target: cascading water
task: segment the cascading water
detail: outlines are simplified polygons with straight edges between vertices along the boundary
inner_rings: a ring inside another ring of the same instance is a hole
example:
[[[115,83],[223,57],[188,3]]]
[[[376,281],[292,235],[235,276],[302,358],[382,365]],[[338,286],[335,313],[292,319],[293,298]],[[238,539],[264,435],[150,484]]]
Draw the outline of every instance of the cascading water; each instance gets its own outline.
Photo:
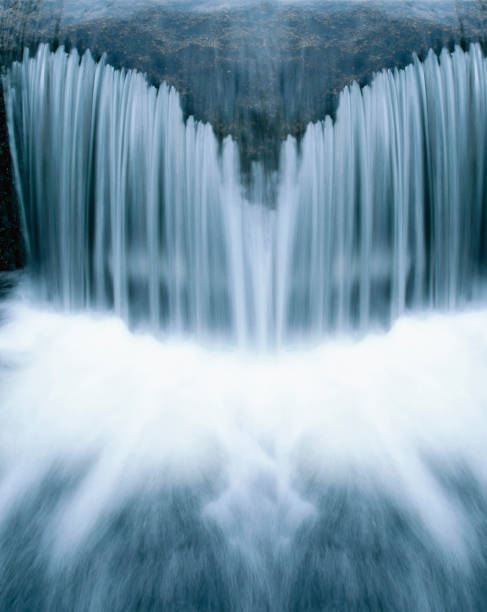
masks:
[[[127,321],[148,321],[153,329],[165,328],[198,336],[225,335],[241,341],[269,345],[300,336],[318,336],[330,330],[365,329],[374,321],[392,321],[405,311],[433,306],[448,310],[472,298],[484,273],[486,252],[483,237],[485,206],[487,64],[477,44],[468,51],[443,52],[439,61],[432,52],[422,64],[417,58],[405,70],[381,72],[363,91],[355,84],[342,93],[335,123],[328,119],[309,126],[300,144],[290,137],[282,146],[279,176],[267,175],[262,165],[254,164],[251,190],[241,187],[237,144],[229,138],[219,144],[209,125],[183,119],[177,93],[163,84],[157,91],[135,72],[118,72],[87,54],[80,60],[75,50],[68,56],[62,48],[52,54],[44,44],[35,57],[13,65],[6,78],[11,139],[25,224],[30,267],[42,294],[68,308],[91,307],[113,310]]]
[[[487,324],[485,310],[455,312],[481,295],[486,262],[487,61],[478,46],[413,61],[405,70],[378,73],[369,87],[344,89],[335,118],[309,125],[300,143],[289,137],[282,145],[277,173],[256,162],[243,178],[237,142],[217,140],[210,125],[183,118],[177,93],[163,84],[157,91],[139,73],[114,70],[103,61],[41,46],[34,58],[27,54],[4,75],[12,156],[26,242],[28,269],[17,289],[0,307],[0,610],[17,612],[172,612],[485,611],[487,587],[487,388]],[[369,328],[377,323],[394,324],[387,334],[371,334],[357,342],[338,336],[312,348],[291,347],[291,340],[319,340],[330,332]],[[227,339],[209,351],[199,340]],[[425,310],[453,310],[447,313],[416,314]]]

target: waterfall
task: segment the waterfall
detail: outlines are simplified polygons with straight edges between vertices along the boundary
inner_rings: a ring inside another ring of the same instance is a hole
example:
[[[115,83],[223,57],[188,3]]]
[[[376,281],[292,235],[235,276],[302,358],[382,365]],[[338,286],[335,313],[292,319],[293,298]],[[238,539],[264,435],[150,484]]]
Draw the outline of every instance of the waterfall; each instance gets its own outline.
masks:
[[[10,143],[28,264],[23,280],[0,303],[0,610],[120,612],[310,612],[320,610],[387,611],[485,610],[487,587],[487,361],[487,312],[485,306],[456,311],[482,295],[486,264],[487,62],[479,45],[414,60],[405,69],[378,73],[367,88],[353,84],[341,93],[336,115],[309,125],[300,140],[290,137],[281,143],[278,170],[269,170],[263,161],[245,164],[235,139],[218,140],[212,126],[184,116],[178,92],[164,84],[155,89],[136,71],[115,70],[104,60],[42,45],[32,57],[28,51],[3,74]],[[356,342],[338,334],[378,326],[392,326],[387,335],[370,333]]]
[[[237,143],[228,138],[219,143],[210,125],[184,118],[177,92],[163,83],[157,90],[135,71],[118,71],[90,56],[40,46],[34,58],[26,51],[22,62],[14,63],[4,78],[11,146],[24,225],[30,275],[40,295],[68,309],[112,310],[131,324],[147,324],[153,329],[267,346],[292,340],[391,322],[405,311],[429,308],[453,309],[476,296],[484,274],[487,253],[484,239],[487,114],[487,64],[479,45],[429,56],[422,62],[416,57],[404,70],[382,71],[363,90],[355,83],[342,92],[334,123],[331,118],[309,125],[300,143],[290,136],[282,145],[278,173],[266,172],[263,163],[253,163],[249,187],[243,188]]]

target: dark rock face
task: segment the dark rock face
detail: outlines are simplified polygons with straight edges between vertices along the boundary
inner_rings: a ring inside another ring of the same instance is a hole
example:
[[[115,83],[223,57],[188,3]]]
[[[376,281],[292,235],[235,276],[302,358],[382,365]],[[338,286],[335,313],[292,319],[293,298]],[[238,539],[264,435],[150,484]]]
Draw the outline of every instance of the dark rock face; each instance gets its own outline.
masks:
[[[23,260],[23,246],[20,228],[18,209],[12,177],[11,160],[8,141],[3,90],[0,83],[0,271],[12,271],[22,266]]]
[[[98,56],[105,52],[109,63],[118,67],[135,68],[146,73],[152,83],[168,82],[180,92],[185,113],[211,123],[219,136],[230,134],[239,142],[244,168],[254,159],[262,159],[275,166],[281,141],[289,134],[299,137],[308,123],[334,113],[340,91],[354,80],[363,85],[369,82],[374,72],[385,68],[402,67],[411,61],[413,52],[423,57],[432,46],[438,52],[443,46],[483,39],[485,17],[479,3],[459,3],[457,13],[440,18],[436,13],[396,11],[368,3],[327,2],[308,6],[282,6],[272,4],[208,11],[204,12],[157,5],[142,9],[133,15],[118,17],[112,13],[103,18],[66,25],[60,32],[60,40],[81,50],[89,48]]]

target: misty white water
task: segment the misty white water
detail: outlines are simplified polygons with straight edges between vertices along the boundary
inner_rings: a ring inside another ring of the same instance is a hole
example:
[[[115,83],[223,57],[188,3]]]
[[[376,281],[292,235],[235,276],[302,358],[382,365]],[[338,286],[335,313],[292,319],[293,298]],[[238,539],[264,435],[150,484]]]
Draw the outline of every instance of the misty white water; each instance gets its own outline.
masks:
[[[487,317],[481,298],[485,264],[486,61],[477,45],[414,62],[403,71],[382,72],[362,91],[355,84],[342,93],[336,119],[309,125],[300,143],[289,137],[282,145],[279,171],[273,174],[256,162],[249,177],[241,177],[237,144],[229,139],[219,143],[210,126],[183,117],[177,93],[163,85],[156,91],[140,75],[42,46],[35,57],[13,65],[5,79],[11,145],[29,263],[20,287],[2,304],[0,338],[0,609],[20,611],[267,611],[484,610],[487,595]],[[392,329],[356,341],[342,332],[370,330],[377,323]],[[292,349],[291,339],[319,346]],[[324,343],[319,341],[328,332],[341,332]]]
[[[336,341],[315,349],[269,355],[204,349],[189,343],[155,341],[150,335],[132,335],[119,319],[59,313],[30,305],[32,301],[15,297],[2,307],[5,320],[0,332],[1,400],[0,571],[5,588],[0,595],[1,609],[36,609],[143,610],[322,610],[335,603],[338,609],[446,610],[453,597],[465,609],[480,610],[485,579],[487,427],[487,314],[483,311],[400,321],[388,334],[372,336],[360,342]]]
[[[259,163],[254,164],[249,190],[241,185],[237,144],[229,138],[219,144],[210,125],[183,119],[178,94],[163,84],[159,90],[148,86],[142,74],[119,72],[101,62],[96,64],[88,53],[82,57],[41,46],[35,57],[13,65],[5,79],[11,143],[24,215],[29,265],[40,294],[68,308],[112,309],[125,320],[200,337],[221,336],[243,343],[270,345],[298,337],[319,337],[329,330],[366,329],[374,322],[387,323],[408,310],[436,307],[449,310],[473,298],[485,271],[485,203],[487,64],[477,44],[468,51],[443,52],[439,60],[432,52],[422,64],[417,59],[404,70],[381,72],[363,91],[355,84],[342,92],[335,124],[329,118],[309,126],[300,144],[290,137],[282,146],[279,174],[270,176]]]

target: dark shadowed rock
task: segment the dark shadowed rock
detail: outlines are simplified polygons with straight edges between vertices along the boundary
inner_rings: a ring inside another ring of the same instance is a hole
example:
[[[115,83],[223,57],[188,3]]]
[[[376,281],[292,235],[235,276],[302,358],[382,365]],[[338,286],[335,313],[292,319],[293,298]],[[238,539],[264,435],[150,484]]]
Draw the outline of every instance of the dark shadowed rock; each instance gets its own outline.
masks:
[[[18,210],[12,178],[11,160],[8,142],[3,90],[0,82],[0,271],[10,271],[21,267],[23,260],[23,252],[19,220]]]

